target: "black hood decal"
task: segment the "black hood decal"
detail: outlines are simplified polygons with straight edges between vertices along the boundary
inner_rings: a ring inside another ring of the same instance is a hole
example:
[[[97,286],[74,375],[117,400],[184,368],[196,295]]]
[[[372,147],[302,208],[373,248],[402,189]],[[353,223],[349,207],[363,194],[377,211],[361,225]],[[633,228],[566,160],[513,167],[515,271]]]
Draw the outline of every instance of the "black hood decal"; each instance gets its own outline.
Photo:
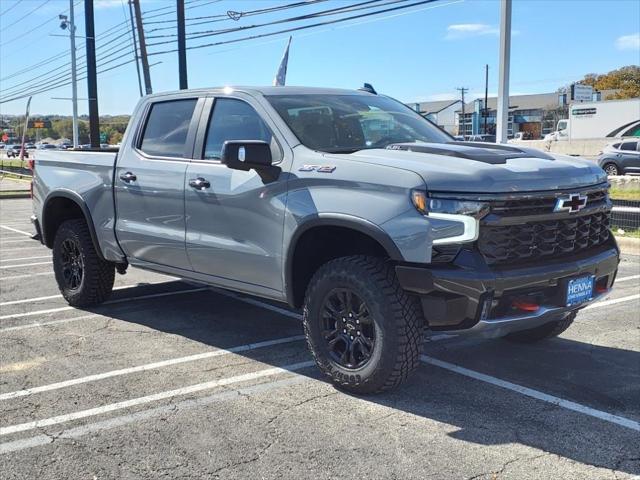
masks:
[[[505,164],[509,159],[516,158],[537,158],[541,159],[554,160],[554,158],[540,151],[508,145],[476,142],[450,142],[448,143],[399,143],[387,145],[386,149],[408,151],[422,153],[450,156],[472,160],[490,164]]]

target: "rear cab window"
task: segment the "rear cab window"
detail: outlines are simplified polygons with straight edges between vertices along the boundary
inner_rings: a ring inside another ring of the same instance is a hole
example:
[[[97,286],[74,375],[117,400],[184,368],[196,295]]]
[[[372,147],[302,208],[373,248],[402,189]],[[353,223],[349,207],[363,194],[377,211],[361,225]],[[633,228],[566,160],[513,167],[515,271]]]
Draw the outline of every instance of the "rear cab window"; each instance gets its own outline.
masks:
[[[145,155],[176,158],[184,158],[188,131],[196,105],[198,99],[192,98],[153,103],[148,113],[143,133],[139,141],[138,147]]]

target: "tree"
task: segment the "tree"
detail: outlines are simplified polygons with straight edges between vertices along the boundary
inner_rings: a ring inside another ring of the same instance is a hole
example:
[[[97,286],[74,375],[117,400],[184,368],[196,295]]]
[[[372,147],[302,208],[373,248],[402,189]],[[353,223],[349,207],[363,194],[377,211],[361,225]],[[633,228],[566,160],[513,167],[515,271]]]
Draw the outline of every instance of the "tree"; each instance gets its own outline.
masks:
[[[597,74],[591,73],[586,75],[579,83],[592,86],[596,90],[617,90],[619,91],[606,96],[605,100],[617,99],[640,98],[640,66],[630,65],[609,72],[605,74]]]

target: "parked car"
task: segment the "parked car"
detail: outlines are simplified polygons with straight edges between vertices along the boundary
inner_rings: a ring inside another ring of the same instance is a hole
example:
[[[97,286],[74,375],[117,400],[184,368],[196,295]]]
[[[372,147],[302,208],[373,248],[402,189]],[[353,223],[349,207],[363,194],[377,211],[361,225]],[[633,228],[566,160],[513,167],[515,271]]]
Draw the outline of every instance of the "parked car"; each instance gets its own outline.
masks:
[[[10,145],[12,146],[7,146],[6,151],[7,157],[10,158],[19,158],[20,156],[21,149],[21,145]],[[29,158],[29,154],[27,150],[25,149],[23,154],[24,158]]]
[[[26,144],[25,145],[25,149],[30,150],[34,150],[36,148],[34,143],[28,143]]]
[[[496,143],[496,135],[486,134],[476,134],[478,135],[473,135],[469,136],[467,141],[475,142],[479,142]]]
[[[86,307],[104,302],[112,291],[115,273],[137,267],[267,298],[302,310],[305,335],[319,369],[337,386],[356,393],[378,392],[398,386],[419,364],[425,329],[499,337],[524,344],[557,336],[570,326],[579,310],[610,293],[618,269],[619,251],[607,225],[611,207],[606,173],[591,161],[505,145],[455,143],[450,136],[401,103],[373,92],[295,87],[231,88],[152,94],[141,99],[130,120],[119,152],[53,151],[40,153],[34,163],[33,221],[43,243],[53,249],[53,268],[60,291],[70,305]]]
[[[612,176],[630,174],[640,174],[640,141],[636,139],[629,139],[615,142],[606,146],[598,158],[598,165],[603,168],[608,175]]]

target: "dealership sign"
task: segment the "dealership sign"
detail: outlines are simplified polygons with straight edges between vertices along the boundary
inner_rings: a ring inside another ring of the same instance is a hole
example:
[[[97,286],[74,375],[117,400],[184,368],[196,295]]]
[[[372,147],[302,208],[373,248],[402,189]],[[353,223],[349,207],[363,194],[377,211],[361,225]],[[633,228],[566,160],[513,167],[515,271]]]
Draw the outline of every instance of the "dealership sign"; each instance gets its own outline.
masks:
[[[591,102],[593,98],[593,87],[588,85],[576,84],[571,85],[571,100],[578,102]]]

